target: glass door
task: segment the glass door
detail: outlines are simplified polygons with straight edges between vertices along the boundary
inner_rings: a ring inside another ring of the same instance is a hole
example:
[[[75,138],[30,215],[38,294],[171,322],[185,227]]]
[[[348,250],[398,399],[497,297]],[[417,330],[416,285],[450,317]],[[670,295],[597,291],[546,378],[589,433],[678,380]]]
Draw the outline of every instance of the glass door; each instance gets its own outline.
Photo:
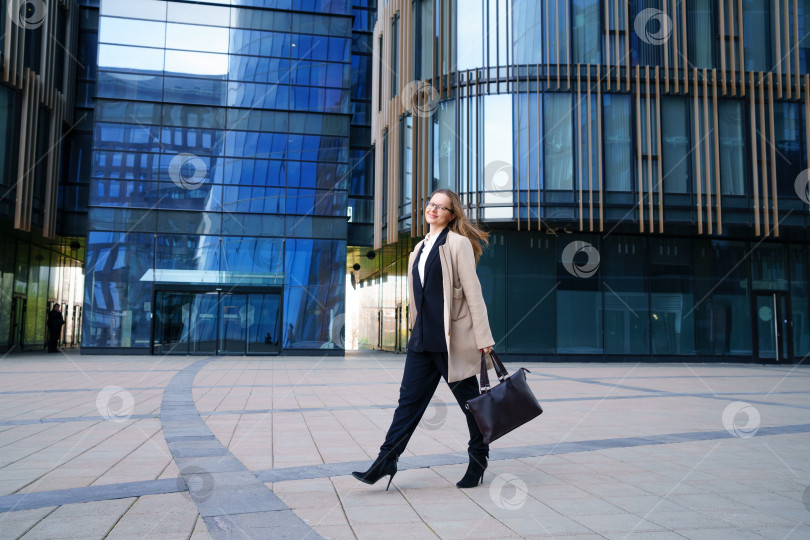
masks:
[[[280,312],[281,296],[277,294],[248,294],[248,335],[247,352],[255,354],[279,354],[281,336],[280,329]]]
[[[754,293],[754,325],[756,340],[757,360],[765,362],[789,362],[792,356],[791,345],[789,298],[785,292]]]
[[[255,323],[255,309],[251,309],[247,302],[247,294],[241,294],[221,293],[219,329],[220,341],[219,354],[237,354],[242,355],[246,353],[247,328]]]
[[[188,354],[189,330],[191,294],[179,292],[159,291],[156,294],[154,315],[153,354]]]
[[[191,319],[192,323],[189,350],[190,354],[208,354],[213,355],[217,354],[217,322],[219,302],[219,295],[216,291],[206,293],[194,293],[191,306]]]

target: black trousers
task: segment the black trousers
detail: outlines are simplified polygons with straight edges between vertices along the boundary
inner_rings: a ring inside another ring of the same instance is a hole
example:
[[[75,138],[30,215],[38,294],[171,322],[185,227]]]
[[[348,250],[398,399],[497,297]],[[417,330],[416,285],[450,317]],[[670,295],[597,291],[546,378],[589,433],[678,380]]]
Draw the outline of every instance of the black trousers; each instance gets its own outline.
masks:
[[[448,357],[446,352],[414,352],[409,350],[407,353],[399,400],[392,422],[380,451],[381,457],[398,456],[402,454],[428,406],[442,377],[447,382],[448,370]],[[483,436],[472,415],[465,407],[465,402],[477,396],[480,392],[477,377],[473,376],[466,379],[448,384],[465,415],[470,435],[468,451],[473,456],[488,456],[489,446],[483,443]]]

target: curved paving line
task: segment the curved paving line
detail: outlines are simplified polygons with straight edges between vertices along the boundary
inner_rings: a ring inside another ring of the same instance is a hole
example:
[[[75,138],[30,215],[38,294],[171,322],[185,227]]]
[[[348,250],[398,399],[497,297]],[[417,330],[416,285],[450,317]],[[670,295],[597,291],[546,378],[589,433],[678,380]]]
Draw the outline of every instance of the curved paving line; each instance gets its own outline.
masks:
[[[194,362],[177,373],[166,387],[161,405],[161,422],[164,437],[185,484],[212,537],[216,539],[242,538],[246,539],[289,538],[322,538],[290,509],[238,460],[213,434],[202,419],[196,407],[192,393],[193,381],[198,372],[215,357]]]
[[[77,503],[99,501],[155,494],[182,492],[189,490],[184,478],[175,478],[28,493],[0,496],[0,513]],[[497,449],[491,451],[491,461],[569,454],[610,449],[672,444],[737,438],[726,431],[708,431],[662,434],[649,436],[578,441]],[[256,471],[251,473],[262,482],[275,482],[343,476],[369,465],[369,461],[357,461]],[[469,459],[466,452],[403,457],[398,464],[399,471],[468,463]],[[810,424],[761,427],[754,437],[772,436],[810,433]],[[206,496],[197,488],[191,497],[201,499]],[[206,478],[190,478],[193,486],[196,480],[202,480],[204,486]],[[188,476],[201,476],[192,472]]]

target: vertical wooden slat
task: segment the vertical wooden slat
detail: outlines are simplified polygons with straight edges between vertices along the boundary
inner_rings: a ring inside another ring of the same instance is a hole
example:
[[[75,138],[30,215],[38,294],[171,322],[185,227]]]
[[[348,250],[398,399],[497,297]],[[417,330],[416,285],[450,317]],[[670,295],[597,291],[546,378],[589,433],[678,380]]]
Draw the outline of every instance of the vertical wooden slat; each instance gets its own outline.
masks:
[[[434,28],[439,27],[439,34],[438,53],[433,57],[436,58],[437,70],[434,81],[438,80],[439,99],[444,99],[444,85],[442,84],[444,71],[444,41],[445,37],[444,26],[444,8],[441,2],[436,2],[434,5]],[[433,36],[436,36],[435,31]],[[496,59],[496,66],[497,64],[497,57]]]
[[[571,51],[572,47],[571,32],[571,23],[569,2],[565,0],[565,6],[566,22],[565,26],[566,34],[565,38],[566,48],[566,65],[567,85],[567,89],[571,90],[571,77],[570,73],[571,69]]]
[[[588,159],[588,184],[589,206],[589,230],[594,231],[593,218],[593,153],[592,130],[592,109],[591,100],[592,84],[591,80],[590,69],[588,69],[586,102],[587,116],[587,121]]]
[[[540,92],[540,63],[537,64],[536,95],[537,100],[536,119],[536,124],[538,145],[537,160],[538,179],[537,188],[537,230],[540,231],[542,219],[541,218],[541,179],[543,175],[541,159],[544,150],[542,140],[543,129],[541,125],[541,116],[540,112],[543,105],[542,95]]]
[[[581,83],[580,64],[577,64],[576,83],[576,111],[577,125],[577,159],[578,193],[579,221],[579,230],[583,232],[583,193],[582,184],[583,180],[582,163],[582,122],[581,99]]]
[[[556,80],[557,78],[556,86],[559,91],[560,87],[560,47],[559,14],[559,0],[555,0],[555,15],[554,26],[556,42],[556,48],[555,52],[556,60]]]
[[[740,93],[742,96],[746,96],[745,71],[744,48],[744,20],[742,6],[742,0],[737,0],[738,26],[737,30],[739,38],[737,43],[739,48],[739,59],[741,84],[740,85]]]
[[[544,2],[545,6],[545,13],[544,22],[546,43],[546,47],[544,51],[544,54],[546,62],[546,81],[549,78],[551,61],[550,54],[550,34],[549,27],[550,29],[549,20],[549,2],[548,0]],[[539,199],[538,202],[539,205]]]
[[[722,207],[721,184],[721,166],[719,148],[719,142],[720,134],[719,129],[718,106],[718,101],[717,80],[716,71],[712,69],[712,99],[714,128],[712,131],[714,144],[715,176],[715,196],[717,212],[717,233],[722,235]]]
[[[520,87],[519,66],[516,66],[517,72],[517,84],[515,90],[515,97],[516,141],[517,155],[515,161],[516,165],[513,177],[513,185],[516,181],[518,187],[517,191],[518,195],[517,205],[517,230],[521,231],[520,222],[520,186],[521,158],[520,154],[521,150],[520,139],[521,128],[520,123]],[[528,120],[527,122],[527,132],[529,131]],[[527,143],[527,149],[531,148]],[[527,110],[528,108],[528,98],[527,100]]]
[[[674,91],[679,94],[679,82],[680,78],[679,65],[679,59],[680,53],[678,37],[678,26],[677,22],[678,18],[677,13],[677,0],[672,0],[672,10],[673,30],[672,34],[673,42],[673,52],[674,82]],[[684,84],[688,84],[685,80]],[[687,72],[685,69],[685,75]]]
[[[794,70],[796,83],[795,88],[796,99],[801,99],[801,79],[799,46],[800,38],[799,40],[798,11],[798,0],[793,0],[793,17],[794,21],[793,36],[793,45],[795,69]]]
[[[666,40],[664,44],[663,52],[664,74],[664,91],[668,93],[669,91],[669,56],[671,47],[670,40]],[[664,0],[662,3],[663,13],[665,19],[668,18],[668,1]],[[656,92],[658,92],[658,88],[656,86]],[[657,65],[656,70],[657,72]]]
[[[700,111],[698,97],[698,72],[697,68],[693,68],[694,87],[693,90],[694,128],[694,137],[696,185],[697,205],[698,233],[702,235],[703,231],[702,193],[701,170],[701,135],[702,131],[700,128]]]
[[[598,63],[597,68],[597,129],[598,159],[598,174],[599,206],[599,228],[600,232],[604,230],[603,207],[603,188],[602,177],[603,165],[602,142],[602,118],[601,87],[601,67]]]
[[[654,232],[653,199],[653,176],[652,161],[653,157],[652,148],[652,117],[650,85],[649,66],[645,66],[645,76],[646,118],[647,138],[646,136],[647,152],[647,183],[648,205],[648,217],[650,233]]]
[[[759,237],[761,233],[760,228],[759,189],[757,149],[756,107],[754,73],[750,71],[749,76],[749,84],[750,88],[749,97],[749,114],[750,122],[751,144],[752,167],[753,175],[754,216],[755,234]]]
[[[721,85],[723,95],[727,94],[726,85],[726,73],[727,69],[726,62],[726,46],[725,17],[725,4],[724,0],[719,0],[718,15],[720,42],[720,63],[722,86]],[[730,0],[731,4],[734,0]]]
[[[736,95],[737,78],[736,73],[737,70],[736,65],[736,56],[734,42],[735,44],[734,13],[734,0],[729,0],[729,35],[731,39],[729,43],[731,72],[731,89],[732,95]]]
[[[660,92],[659,68],[656,65],[655,73],[656,85],[655,83],[656,93],[656,113],[657,135],[657,146],[659,155],[657,160],[658,170],[658,181],[657,185],[658,191],[658,232],[663,234],[663,217],[664,213],[663,200],[663,157],[661,113],[662,106]]]
[[[615,32],[614,36],[616,52],[616,86],[617,90],[621,90],[621,86],[620,77],[621,73],[620,48],[619,12],[619,6],[620,0],[613,0],[614,8],[614,18]],[[624,58],[625,65],[629,65],[628,59]],[[629,72],[628,77],[629,79]]]
[[[775,33],[774,41],[776,47],[775,56],[776,60],[777,82],[777,97],[781,99],[782,97],[782,61],[781,42],[782,38],[781,33],[781,27],[780,0],[773,0],[773,4],[775,7],[775,16],[773,22]]]
[[[631,65],[630,42],[630,33],[632,28],[629,16],[629,2],[623,2],[624,6],[625,28],[624,34],[625,38],[625,52],[624,61],[626,68],[627,89],[629,88],[631,76]],[[617,50],[619,46],[617,37]],[[617,72],[617,78],[621,73]],[[621,84],[617,80],[617,85]],[[620,85],[617,89],[621,89]]]
[[[783,9],[784,7],[784,42],[786,62],[785,64],[786,84],[786,97],[791,100],[792,94],[791,61],[791,53],[793,52],[798,53],[798,48],[794,50],[791,50],[790,43],[790,12],[788,0],[784,0]]]
[[[764,74],[760,72],[758,89],[759,97],[758,104],[760,121],[759,125],[760,141],[761,174],[762,178],[762,194],[763,222],[764,236],[770,236],[770,216],[768,196],[768,180],[766,150],[766,145],[767,141],[766,136],[765,111],[765,97],[764,93],[765,79]]]
[[[701,100],[703,104],[704,122],[703,132],[705,167],[706,195],[707,214],[708,234],[713,234],[712,184],[712,174],[717,174],[717,171],[713,171],[711,162],[710,139],[713,130],[710,128],[708,104],[708,78],[707,71],[704,67],[702,74],[703,78],[703,94]]]
[[[682,41],[683,47],[684,69],[684,75],[688,75],[688,62],[689,56],[688,52],[687,29],[686,2],[681,0],[681,19]],[[689,85],[685,81],[684,86],[685,93],[687,93],[689,89]]]
[[[642,139],[641,118],[642,114],[641,99],[640,68],[636,65],[636,80],[635,84],[636,106],[637,167],[638,193],[639,220],[640,232],[644,232],[644,200],[643,181],[642,150]]]
[[[779,237],[779,219],[778,208],[777,185],[776,165],[775,144],[770,143],[771,155],[771,173],[772,183],[771,181],[773,209],[774,236]],[[768,72],[768,105],[770,132],[772,138],[775,137],[774,99],[773,94],[772,73]]]
[[[610,0],[604,0],[604,13],[605,35],[605,50],[606,80],[606,86],[607,90],[611,90],[611,53],[610,55],[611,47],[611,35],[610,31],[609,8]]]

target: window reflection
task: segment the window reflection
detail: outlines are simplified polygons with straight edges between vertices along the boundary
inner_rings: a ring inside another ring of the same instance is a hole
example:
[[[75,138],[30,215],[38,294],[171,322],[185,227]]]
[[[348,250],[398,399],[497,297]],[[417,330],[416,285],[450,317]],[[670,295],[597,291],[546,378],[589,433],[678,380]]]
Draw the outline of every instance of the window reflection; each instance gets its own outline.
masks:
[[[228,53],[229,31],[227,28],[170,23],[166,24],[166,47],[170,49],[177,49],[221,53]]]
[[[162,22],[115,18],[111,17],[101,17],[99,23],[99,42],[106,43],[162,48],[165,43],[166,24]]]
[[[189,74],[209,76],[218,76],[224,78],[228,73],[228,56],[223,54],[217,54],[197,52],[166,50],[165,71],[180,74]]]
[[[164,63],[164,51],[161,49],[156,49],[135,47],[106,44],[100,44],[99,49],[98,64],[101,69],[105,68],[122,71],[129,71],[133,72],[144,71],[148,72],[163,71]]]

